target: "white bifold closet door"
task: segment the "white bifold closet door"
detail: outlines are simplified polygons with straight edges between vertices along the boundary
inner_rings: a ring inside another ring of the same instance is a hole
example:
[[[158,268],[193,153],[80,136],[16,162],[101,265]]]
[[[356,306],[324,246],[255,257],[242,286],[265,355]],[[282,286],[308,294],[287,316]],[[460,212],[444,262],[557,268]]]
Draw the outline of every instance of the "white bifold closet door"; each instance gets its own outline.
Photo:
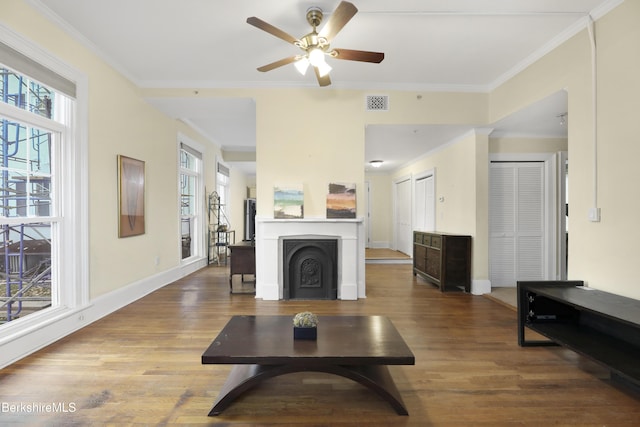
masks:
[[[435,231],[435,198],[434,175],[427,175],[427,176],[420,178],[415,181],[415,229],[423,231]]]
[[[517,280],[543,280],[545,276],[545,199],[544,162],[492,162],[490,170],[489,242],[490,280],[493,287],[516,286]]]
[[[406,179],[395,183],[396,192],[395,193],[396,200],[395,207],[396,235],[395,240],[396,242],[395,249],[408,255],[412,255],[413,247],[412,227],[411,202],[411,179]]]

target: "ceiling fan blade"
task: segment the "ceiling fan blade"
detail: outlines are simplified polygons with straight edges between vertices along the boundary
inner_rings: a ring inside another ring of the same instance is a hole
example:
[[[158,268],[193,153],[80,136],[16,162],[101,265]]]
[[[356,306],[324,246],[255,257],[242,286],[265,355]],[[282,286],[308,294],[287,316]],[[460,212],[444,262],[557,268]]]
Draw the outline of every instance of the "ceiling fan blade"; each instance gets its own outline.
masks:
[[[330,42],[352,17],[357,13],[358,9],[350,2],[342,1],[335,10],[328,21],[319,33],[319,37],[323,37]]]
[[[296,61],[299,57],[297,56],[291,56],[293,57],[284,58],[280,60],[274,62],[257,68],[258,71],[265,72],[269,71],[274,69],[291,63]]]
[[[289,43],[294,44],[299,41],[298,39],[285,32],[266,22],[256,17],[249,17],[246,22],[251,25],[273,35],[274,36],[283,40]]]
[[[331,85],[331,80],[329,74],[327,74],[324,76],[320,76],[320,73],[318,67],[314,67],[314,69],[319,85],[322,87]]]
[[[336,55],[330,55],[336,59],[357,61],[375,63],[380,63],[384,58],[384,53],[367,51],[344,49],[337,49],[333,49]]]

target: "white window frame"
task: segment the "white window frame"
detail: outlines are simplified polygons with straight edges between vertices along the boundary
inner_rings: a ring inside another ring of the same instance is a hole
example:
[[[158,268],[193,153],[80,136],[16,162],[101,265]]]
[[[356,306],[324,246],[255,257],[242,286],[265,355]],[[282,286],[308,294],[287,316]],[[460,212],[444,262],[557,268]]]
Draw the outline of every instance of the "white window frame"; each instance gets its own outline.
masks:
[[[183,134],[179,134],[177,144],[178,158],[178,217],[179,225],[178,235],[179,249],[181,252],[181,224],[182,218],[180,185],[182,173],[196,178],[196,192],[194,200],[195,205],[194,210],[195,213],[192,218],[193,229],[191,233],[192,237],[192,251],[191,256],[183,259],[181,253],[179,258],[182,264],[186,264],[206,257],[206,237],[205,227],[206,223],[205,206],[204,173],[204,162],[202,158],[197,159],[196,164],[196,170],[184,169],[181,166],[181,156],[182,144],[185,145],[204,156],[204,147]]]
[[[223,207],[223,211],[227,221],[230,221],[231,215],[230,199],[231,187],[231,179],[230,174],[231,168],[226,164],[219,158],[218,158],[216,162],[216,191],[221,200],[221,204]],[[218,171],[218,164],[229,170],[229,175],[226,175]]]
[[[6,104],[0,106],[0,112],[7,117],[42,128],[53,128],[61,139],[52,155],[52,191],[56,192],[58,200],[55,212],[58,232],[52,246],[52,272],[58,282],[58,290],[56,307],[41,310],[28,316],[1,325],[0,344],[0,367],[29,353],[80,327],[85,319],[80,313],[73,327],[63,323],[89,306],[89,285],[88,250],[89,246],[88,197],[88,80],[87,76],[9,29],[0,24],[0,41],[63,77],[76,84],[76,99],[61,110],[66,116],[64,125]]]

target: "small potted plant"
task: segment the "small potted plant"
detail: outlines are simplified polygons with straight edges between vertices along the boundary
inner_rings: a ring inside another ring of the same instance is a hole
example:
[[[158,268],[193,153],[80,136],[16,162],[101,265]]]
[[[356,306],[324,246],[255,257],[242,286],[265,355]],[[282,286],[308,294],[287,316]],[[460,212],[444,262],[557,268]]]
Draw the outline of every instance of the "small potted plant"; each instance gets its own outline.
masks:
[[[317,333],[318,317],[314,314],[308,311],[295,314],[293,319],[294,331],[294,339],[317,340]]]

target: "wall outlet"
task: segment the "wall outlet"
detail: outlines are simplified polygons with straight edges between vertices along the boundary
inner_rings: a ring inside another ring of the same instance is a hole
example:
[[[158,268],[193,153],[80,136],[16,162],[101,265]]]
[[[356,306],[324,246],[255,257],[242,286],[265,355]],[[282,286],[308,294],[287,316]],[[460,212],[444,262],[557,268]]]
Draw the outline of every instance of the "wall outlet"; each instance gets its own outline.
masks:
[[[160,262],[160,258],[161,257],[157,256],[154,258],[154,262],[155,266],[158,266]]]
[[[594,222],[600,222],[600,217],[601,213],[600,212],[600,208],[594,207],[595,208],[590,208],[588,212],[588,217],[589,221]]]

